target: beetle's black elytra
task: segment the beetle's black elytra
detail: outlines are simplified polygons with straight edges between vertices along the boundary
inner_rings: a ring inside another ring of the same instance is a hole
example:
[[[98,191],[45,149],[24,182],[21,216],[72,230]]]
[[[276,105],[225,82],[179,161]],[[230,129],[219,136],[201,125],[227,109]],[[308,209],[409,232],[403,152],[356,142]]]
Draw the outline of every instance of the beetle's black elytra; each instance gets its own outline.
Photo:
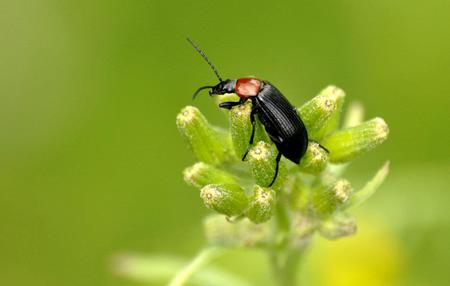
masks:
[[[227,109],[231,109],[234,106],[241,105],[249,99],[252,101],[252,110],[250,115],[250,119],[252,126],[252,131],[248,148],[241,160],[245,159],[253,143],[255,132],[255,114],[265,128],[270,138],[276,146],[278,151],[276,159],[275,173],[269,187],[273,185],[277,177],[279,168],[279,162],[282,155],[294,163],[299,164],[308,147],[308,136],[307,131],[301,119],[296,110],[277,88],[267,81],[251,77],[246,78],[222,80],[217,70],[202,51],[188,37],[188,41],[207,62],[213,70],[219,80],[218,84],[214,86],[208,86],[200,87],[194,94],[194,98],[202,89],[210,89],[209,96],[231,93],[235,93],[239,96],[240,100],[236,102],[226,102],[220,103],[219,107]]]

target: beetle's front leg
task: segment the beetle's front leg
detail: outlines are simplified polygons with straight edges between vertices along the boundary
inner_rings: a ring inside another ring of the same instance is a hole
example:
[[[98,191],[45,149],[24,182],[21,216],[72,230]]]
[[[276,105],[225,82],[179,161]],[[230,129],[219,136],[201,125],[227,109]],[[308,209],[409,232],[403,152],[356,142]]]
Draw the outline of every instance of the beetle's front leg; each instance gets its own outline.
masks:
[[[233,107],[241,104],[245,102],[241,99],[237,102],[223,102],[219,104],[220,109],[221,108],[224,108],[229,110]]]
[[[255,132],[256,126],[256,122],[255,118],[256,108],[252,108],[250,115],[250,119],[252,126],[252,131],[249,143],[249,145],[245,153],[242,158],[242,161],[244,161],[247,155],[248,154],[253,143]]]

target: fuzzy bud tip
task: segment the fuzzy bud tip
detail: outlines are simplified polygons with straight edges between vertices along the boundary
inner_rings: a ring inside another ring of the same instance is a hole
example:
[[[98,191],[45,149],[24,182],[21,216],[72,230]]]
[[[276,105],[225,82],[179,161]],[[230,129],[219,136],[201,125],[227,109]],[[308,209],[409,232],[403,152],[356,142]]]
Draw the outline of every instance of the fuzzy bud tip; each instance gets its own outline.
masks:
[[[260,141],[255,147],[250,150],[249,155],[252,159],[259,161],[263,160],[267,160],[270,157],[271,153],[271,152],[267,143]]]
[[[183,127],[189,124],[195,118],[196,114],[198,111],[198,109],[192,106],[185,106],[177,116],[176,120],[178,125],[181,127]]]

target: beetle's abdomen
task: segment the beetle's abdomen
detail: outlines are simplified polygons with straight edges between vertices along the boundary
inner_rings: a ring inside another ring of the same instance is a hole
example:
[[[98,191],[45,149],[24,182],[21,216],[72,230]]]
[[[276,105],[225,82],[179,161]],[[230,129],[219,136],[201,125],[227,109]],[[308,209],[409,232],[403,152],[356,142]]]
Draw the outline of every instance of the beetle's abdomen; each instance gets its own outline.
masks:
[[[308,143],[308,137],[306,129],[300,117],[295,109],[283,95],[273,86],[269,82],[264,82],[262,89],[258,95],[253,101],[257,105],[259,118],[271,139],[276,145],[281,154],[295,163],[299,163],[301,158],[306,151]]]

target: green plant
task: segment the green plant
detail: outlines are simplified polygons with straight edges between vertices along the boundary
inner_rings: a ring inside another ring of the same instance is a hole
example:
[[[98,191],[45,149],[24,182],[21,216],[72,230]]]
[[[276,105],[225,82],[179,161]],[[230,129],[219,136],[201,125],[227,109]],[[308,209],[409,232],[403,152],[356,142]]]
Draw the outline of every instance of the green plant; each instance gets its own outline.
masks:
[[[387,124],[380,117],[363,122],[363,107],[358,103],[351,104],[342,124],[340,124],[345,95],[342,90],[331,85],[298,109],[312,140],[299,166],[285,159],[281,161],[279,175],[271,188],[267,188],[274,174],[276,148],[267,136],[262,125],[258,122],[254,143],[245,162],[240,159],[247,149],[251,130],[249,116],[251,109],[251,101],[225,112],[229,119],[231,127],[227,130],[210,124],[197,108],[190,106],[183,108],[177,117],[177,127],[199,162],[183,171],[185,182],[197,190],[205,205],[214,212],[204,220],[204,229],[208,246],[172,279],[171,286],[183,285],[196,271],[203,270],[206,263],[226,249],[235,247],[258,248],[267,252],[275,279],[279,285],[296,285],[297,266],[305,251],[309,247],[315,232],[328,239],[335,239],[355,234],[357,221],[347,212],[351,208],[360,204],[373,194],[388,173],[387,162],[362,189],[356,191],[342,175],[349,162],[385,141],[389,132]],[[233,93],[217,97],[218,102],[239,100]],[[329,149],[328,154],[319,144]]]

